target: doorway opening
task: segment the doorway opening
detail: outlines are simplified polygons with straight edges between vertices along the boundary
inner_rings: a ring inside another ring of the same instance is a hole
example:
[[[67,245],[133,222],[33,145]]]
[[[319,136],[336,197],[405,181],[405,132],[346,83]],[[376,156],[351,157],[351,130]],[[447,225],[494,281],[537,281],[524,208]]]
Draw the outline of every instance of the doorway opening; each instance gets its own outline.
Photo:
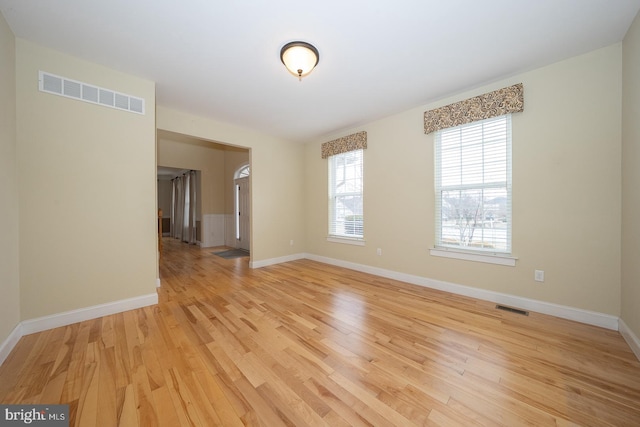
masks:
[[[235,247],[241,249],[248,251],[250,250],[250,166],[246,164],[238,168],[235,173],[234,180],[235,210],[234,214],[235,220]]]
[[[158,209],[161,216],[159,230],[163,237],[171,237],[190,244],[200,244],[201,236],[201,218],[200,214],[201,206],[201,171],[197,170],[182,169],[170,167],[157,166],[157,195]]]
[[[198,171],[197,183],[199,190],[197,201],[197,244],[202,248],[225,246],[229,248],[239,247],[237,237],[236,192],[236,178],[244,179],[249,184],[250,149],[226,144],[169,131],[158,129],[157,136],[157,159],[158,171],[171,168],[175,171],[194,170]],[[242,209],[246,216],[246,227],[243,227],[241,241],[243,247],[250,247],[249,204],[247,199],[247,209]],[[163,210],[163,215],[169,217],[171,209],[170,201],[164,207],[159,196],[157,206]],[[158,188],[170,185],[161,181],[159,176]],[[171,200],[171,190],[167,190],[167,200]],[[242,185],[241,188],[249,193],[248,185]],[[168,234],[170,225],[162,230]]]

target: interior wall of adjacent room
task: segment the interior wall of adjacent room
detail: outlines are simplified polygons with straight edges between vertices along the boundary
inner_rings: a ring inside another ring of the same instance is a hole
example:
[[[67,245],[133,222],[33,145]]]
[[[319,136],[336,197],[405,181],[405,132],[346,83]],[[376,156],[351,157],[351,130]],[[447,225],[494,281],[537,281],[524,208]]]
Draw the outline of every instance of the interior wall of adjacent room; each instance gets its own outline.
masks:
[[[162,218],[171,218],[172,191],[172,182],[170,176],[159,176],[157,181],[158,203],[158,209],[162,209]],[[169,232],[169,230],[163,229],[163,232]]]
[[[162,137],[158,139],[157,150],[158,165],[172,168],[197,170],[201,172],[201,205],[202,215],[215,214],[224,214],[224,151],[215,147],[206,141],[198,141],[188,142],[172,140],[168,137]]]
[[[4,18],[0,13],[0,197],[2,201],[0,205],[0,221],[3,225],[2,239],[0,239],[0,303],[0,345],[7,338],[20,321],[19,255],[19,209],[16,146],[16,98],[15,75],[15,38]]]
[[[157,114],[158,128],[160,129],[235,146],[250,149],[251,153],[251,193],[252,197],[251,214],[251,239],[252,263],[292,255],[303,251],[305,235],[303,171],[303,145],[298,143],[277,138],[248,129],[170,109],[159,106]],[[298,243],[290,245],[291,239]]]
[[[16,38],[17,141],[18,177],[20,184],[19,215],[21,319],[30,319],[131,298],[155,294],[157,271],[157,231],[155,141],[155,86],[153,82],[113,70]],[[38,74],[40,70],[145,99],[145,114],[141,115],[41,92],[38,88]]]
[[[379,120],[321,137],[306,146],[306,183],[307,253],[408,274],[618,316],[620,312],[621,140],[621,45],[617,44],[524,73]],[[434,135],[424,135],[423,116],[425,111],[520,82],[524,84],[525,112],[513,114],[513,253],[518,259],[515,267],[510,267],[430,256],[429,250],[434,244]],[[364,227],[365,247],[327,242],[327,161],[320,158],[320,144],[357,131],[367,131],[369,144],[364,155]],[[534,282],[534,269],[545,270],[545,283]]]
[[[625,37],[623,44],[623,80],[622,155],[622,288],[622,313],[621,318],[637,337],[640,337],[640,264],[637,259],[640,252],[640,194],[638,190],[640,186],[640,34],[640,13],[635,19]]]

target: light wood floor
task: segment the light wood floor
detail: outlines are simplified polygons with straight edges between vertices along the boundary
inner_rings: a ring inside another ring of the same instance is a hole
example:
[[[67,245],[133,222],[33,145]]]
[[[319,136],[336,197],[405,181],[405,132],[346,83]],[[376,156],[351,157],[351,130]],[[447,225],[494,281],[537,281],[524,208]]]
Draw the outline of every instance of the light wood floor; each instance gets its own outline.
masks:
[[[636,426],[640,425],[640,364],[618,333],[534,313],[527,317],[496,310],[492,304],[305,260],[252,270],[248,268],[248,258],[225,260],[206,251],[165,238],[158,305],[67,326],[23,337],[0,370],[0,403],[69,403],[72,425],[88,426],[291,425],[409,426],[413,425],[482,426]]]

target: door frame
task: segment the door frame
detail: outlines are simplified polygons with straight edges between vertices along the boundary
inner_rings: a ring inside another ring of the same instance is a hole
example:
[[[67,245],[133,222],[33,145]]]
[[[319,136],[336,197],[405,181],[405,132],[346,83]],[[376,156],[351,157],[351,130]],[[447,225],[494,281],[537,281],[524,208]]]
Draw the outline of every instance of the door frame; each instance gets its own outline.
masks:
[[[234,227],[235,247],[249,251],[250,249],[251,198],[250,185],[250,174],[243,174],[240,178],[240,172],[244,170],[250,170],[246,164],[240,167],[236,172],[234,180]]]

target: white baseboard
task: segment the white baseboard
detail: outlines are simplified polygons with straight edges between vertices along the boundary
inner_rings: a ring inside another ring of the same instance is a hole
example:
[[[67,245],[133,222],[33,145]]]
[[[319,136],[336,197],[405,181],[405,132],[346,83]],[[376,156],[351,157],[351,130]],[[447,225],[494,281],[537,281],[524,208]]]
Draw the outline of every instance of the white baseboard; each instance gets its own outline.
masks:
[[[20,339],[24,335],[22,332],[22,326],[20,322],[16,326],[5,340],[5,341],[0,344],[0,365],[2,365]]]
[[[618,317],[611,315],[526,298],[467,286],[435,280],[419,276],[402,273],[375,267],[305,253],[304,257],[311,260],[342,267],[412,284],[497,303],[522,309],[541,313],[618,331]]]
[[[158,294],[154,293],[108,303],[65,312],[23,321],[18,324],[6,340],[0,344],[0,365],[4,362],[22,336],[83,321],[88,320],[156,304],[158,303]]]
[[[621,318],[619,321],[619,331],[635,355],[640,361],[640,340],[637,335],[636,335]]]
[[[300,253],[298,254],[294,254],[265,260],[255,261],[250,261],[250,268],[259,268],[263,267],[282,263],[307,258],[306,254]]]
[[[22,322],[22,335],[25,335],[42,331],[79,322],[113,314],[157,304],[158,302],[158,294],[154,293],[126,299],[98,305],[55,314],[34,319],[27,320]]]

